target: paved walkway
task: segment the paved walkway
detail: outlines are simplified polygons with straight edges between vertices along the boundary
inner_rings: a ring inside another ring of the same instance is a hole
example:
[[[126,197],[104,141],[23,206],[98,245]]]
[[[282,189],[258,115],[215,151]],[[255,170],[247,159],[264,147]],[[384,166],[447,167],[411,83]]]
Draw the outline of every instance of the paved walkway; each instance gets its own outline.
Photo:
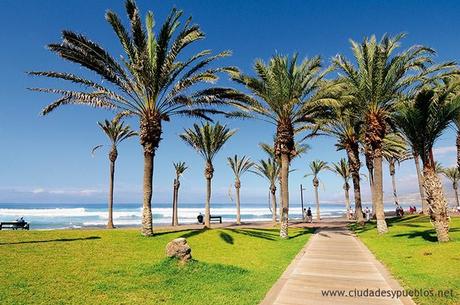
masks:
[[[363,290],[367,289],[372,290],[382,289],[389,290],[399,290],[403,288],[391,277],[382,264],[378,262],[369,250],[344,226],[337,227],[321,228],[315,233],[304,248],[269,292],[261,305],[303,305],[307,304],[320,305],[341,304],[346,305],[350,304],[383,305],[414,305],[415,303],[409,298],[394,299],[386,297],[371,297],[323,296],[321,290],[342,290],[346,293],[354,289]]]

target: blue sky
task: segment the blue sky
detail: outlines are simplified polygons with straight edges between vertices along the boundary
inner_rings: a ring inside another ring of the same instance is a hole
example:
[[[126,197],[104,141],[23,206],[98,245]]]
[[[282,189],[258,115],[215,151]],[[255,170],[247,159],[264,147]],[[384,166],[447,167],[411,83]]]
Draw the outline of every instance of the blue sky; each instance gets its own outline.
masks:
[[[106,142],[95,122],[112,117],[109,112],[76,106],[62,108],[44,118],[39,115],[40,109],[53,100],[51,96],[27,91],[27,87],[61,84],[25,76],[25,71],[35,70],[84,71],[59,59],[44,47],[49,43],[59,41],[61,29],[71,29],[84,34],[103,45],[116,57],[122,54],[114,35],[104,18],[105,10],[111,8],[125,18],[123,1],[44,1],[4,0],[0,3],[0,36],[2,40],[0,51],[0,203],[29,202],[83,203],[105,202],[108,176],[108,163],[106,151],[100,150],[94,158],[90,153],[92,146]],[[409,33],[402,45],[425,44],[438,50],[437,60],[460,60],[459,19],[460,3],[456,1],[158,1],[138,1],[143,16],[148,9],[154,11],[156,22],[160,25],[172,7],[183,9],[186,16],[191,15],[207,34],[207,38],[198,45],[199,49],[232,50],[234,55],[221,63],[237,66],[249,74],[255,58],[267,59],[275,53],[290,54],[297,52],[302,56],[321,55],[325,65],[329,65],[331,57],[338,53],[350,56],[349,39],[359,40],[369,35]],[[164,124],[164,137],[156,157],[154,202],[170,202],[173,173],[172,161],[184,160],[190,167],[182,179],[181,202],[203,202],[205,188],[202,159],[177,137],[183,129],[195,121],[176,117],[172,122]],[[221,120],[238,131],[216,158],[213,201],[218,202],[229,202],[228,190],[233,180],[230,170],[226,164],[226,157],[235,154],[246,154],[255,160],[265,157],[256,144],[262,141],[271,141],[274,128],[262,122]],[[141,202],[142,152],[136,138],[120,145],[117,165],[115,202]],[[308,143],[312,149],[303,157],[292,163],[297,170],[290,175],[291,203],[297,205],[299,184],[303,183],[307,188],[305,196],[307,202],[311,202],[313,197],[310,178],[303,178],[309,161],[319,158],[329,162],[336,161],[345,155],[335,151],[333,139],[319,138]],[[242,202],[266,203],[268,190],[265,181],[249,173],[243,178]],[[398,174],[398,184],[404,200],[416,198],[415,176],[412,161],[401,164]],[[342,202],[341,180],[329,172],[320,175],[324,185],[319,196],[327,202]],[[447,166],[455,163],[454,132],[450,129],[437,144],[436,158]],[[385,175],[385,195],[389,200],[391,193],[389,176]],[[368,188],[363,186],[364,197],[368,198]],[[225,77],[219,84],[231,85]],[[137,129],[137,122],[133,120],[129,124]],[[446,183],[446,189],[450,195],[450,187]]]

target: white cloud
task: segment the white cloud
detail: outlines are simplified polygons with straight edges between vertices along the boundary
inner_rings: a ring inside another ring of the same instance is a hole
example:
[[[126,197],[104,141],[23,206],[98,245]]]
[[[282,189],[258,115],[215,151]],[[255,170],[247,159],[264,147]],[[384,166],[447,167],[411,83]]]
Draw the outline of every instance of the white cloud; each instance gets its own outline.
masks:
[[[456,146],[442,146],[444,147],[439,147],[434,149],[434,154],[439,155],[449,154],[457,151]]]

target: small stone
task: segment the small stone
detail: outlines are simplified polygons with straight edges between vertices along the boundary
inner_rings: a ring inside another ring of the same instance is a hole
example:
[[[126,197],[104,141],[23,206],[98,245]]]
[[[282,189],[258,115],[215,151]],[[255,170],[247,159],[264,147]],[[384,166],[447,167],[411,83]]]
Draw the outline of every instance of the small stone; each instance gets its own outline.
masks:
[[[182,262],[186,262],[190,260],[192,258],[191,253],[191,249],[187,242],[188,241],[184,238],[177,238],[168,243],[166,247],[166,255],[171,258],[174,257],[178,259]]]

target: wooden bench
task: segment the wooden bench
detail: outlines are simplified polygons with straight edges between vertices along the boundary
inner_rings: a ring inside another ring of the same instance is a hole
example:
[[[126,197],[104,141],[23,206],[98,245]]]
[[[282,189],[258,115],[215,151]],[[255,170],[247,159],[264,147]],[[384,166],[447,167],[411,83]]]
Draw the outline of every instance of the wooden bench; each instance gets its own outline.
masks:
[[[222,223],[222,217],[220,216],[212,216],[211,214],[210,219],[211,223],[214,220],[219,221],[219,223]],[[204,223],[204,215],[199,215],[197,218],[199,223]]]
[[[9,229],[15,230],[20,229],[25,230],[29,230],[29,223],[28,223],[24,221],[18,222],[20,221],[14,221],[12,222],[0,222],[0,230]]]
[[[219,223],[222,223],[222,217],[220,216],[212,216],[211,214],[210,219],[211,223],[213,220],[219,221]]]

